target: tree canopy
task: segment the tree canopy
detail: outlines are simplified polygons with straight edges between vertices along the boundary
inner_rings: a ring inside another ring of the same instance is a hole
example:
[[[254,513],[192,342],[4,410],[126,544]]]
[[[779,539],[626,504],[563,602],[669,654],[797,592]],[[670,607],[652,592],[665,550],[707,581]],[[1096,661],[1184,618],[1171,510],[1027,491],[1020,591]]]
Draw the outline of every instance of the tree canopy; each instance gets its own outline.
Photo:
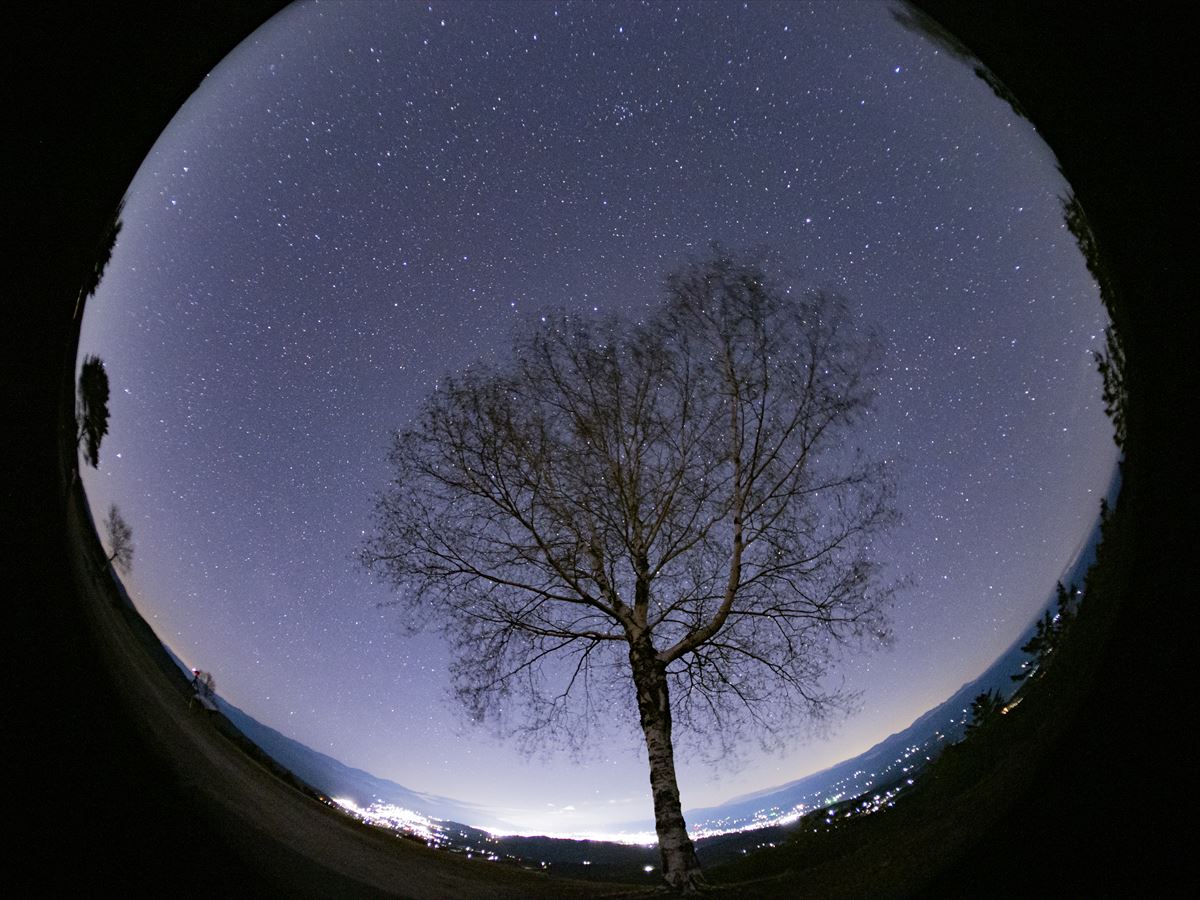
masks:
[[[1060,580],[1056,586],[1056,600],[1057,612],[1052,613],[1048,608],[1035,625],[1035,632],[1021,648],[1023,652],[1030,654],[1034,658],[1023,663],[1021,669],[1010,677],[1014,681],[1023,681],[1035,672],[1041,672],[1054,652],[1061,644],[1064,636],[1073,622],[1076,612],[1076,605],[1082,591],[1073,583],[1067,589]],[[1102,518],[1104,515],[1105,504],[1102,508]]]
[[[699,870],[683,827],[673,764],[672,724],[698,731],[713,758],[749,734],[768,741],[805,719],[843,706],[847,698],[825,678],[842,644],[886,641],[891,588],[872,559],[872,539],[895,519],[887,469],[856,450],[846,437],[869,409],[875,344],[857,334],[843,300],[820,292],[796,293],[771,283],[762,269],[718,253],[669,277],[663,308],[639,324],[551,311],[517,341],[508,364],[476,367],[440,382],[411,426],[396,434],[390,458],[395,478],[378,499],[374,532],[362,550],[362,561],[392,584],[414,630],[436,622],[454,648],[453,689],[472,716],[535,742],[554,735],[577,747],[587,743],[597,711],[637,710],[648,750],[664,873],[676,887],[695,884]]]
[[[77,413],[77,443],[83,443],[85,460],[94,467],[98,467],[100,446],[103,438],[108,432],[110,385],[103,361],[95,355],[89,355],[84,360],[79,377]]]
[[[999,689],[979,693],[973,700],[970,708],[971,716],[965,727],[965,735],[974,734],[997,718],[1004,711],[1005,699]]]

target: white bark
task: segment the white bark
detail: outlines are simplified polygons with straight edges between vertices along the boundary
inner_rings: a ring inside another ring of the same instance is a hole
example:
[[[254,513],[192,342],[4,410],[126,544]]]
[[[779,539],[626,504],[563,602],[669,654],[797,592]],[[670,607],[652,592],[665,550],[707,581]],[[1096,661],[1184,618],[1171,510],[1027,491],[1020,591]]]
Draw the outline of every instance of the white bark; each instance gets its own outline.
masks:
[[[704,883],[701,869],[683,817],[674,761],[674,753],[671,736],[672,723],[665,665],[657,656],[648,638],[644,637],[631,645],[630,654],[641,724],[646,741],[656,825],[664,878],[673,889],[690,892]]]

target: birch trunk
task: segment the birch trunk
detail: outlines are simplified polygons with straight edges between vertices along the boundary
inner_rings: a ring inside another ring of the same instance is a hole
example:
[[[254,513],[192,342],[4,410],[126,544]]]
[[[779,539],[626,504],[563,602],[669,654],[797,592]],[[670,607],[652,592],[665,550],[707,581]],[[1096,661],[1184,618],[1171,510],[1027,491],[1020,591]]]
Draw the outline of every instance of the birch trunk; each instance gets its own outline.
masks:
[[[693,893],[704,884],[703,875],[683,818],[675,768],[671,735],[672,724],[665,664],[660,661],[648,638],[643,638],[630,646],[630,656],[641,723],[648,751],[650,782],[654,804],[656,828],[664,878],[673,889],[686,893]]]

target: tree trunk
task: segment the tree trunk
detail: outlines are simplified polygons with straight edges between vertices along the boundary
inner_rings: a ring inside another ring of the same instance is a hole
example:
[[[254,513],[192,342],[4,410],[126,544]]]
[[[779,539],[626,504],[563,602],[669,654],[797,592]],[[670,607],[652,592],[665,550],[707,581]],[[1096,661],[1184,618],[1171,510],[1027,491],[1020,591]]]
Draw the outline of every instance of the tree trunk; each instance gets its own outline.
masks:
[[[683,818],[675,768],[671,736],[672,724],[665,664],[659,660],[648,638],[644,637],[630,646],[630,657],[642,727],[648,752],[651,788],[654,804],[656,827],[664,877],[672,889],[691,894],[704,884],[703,875]]]

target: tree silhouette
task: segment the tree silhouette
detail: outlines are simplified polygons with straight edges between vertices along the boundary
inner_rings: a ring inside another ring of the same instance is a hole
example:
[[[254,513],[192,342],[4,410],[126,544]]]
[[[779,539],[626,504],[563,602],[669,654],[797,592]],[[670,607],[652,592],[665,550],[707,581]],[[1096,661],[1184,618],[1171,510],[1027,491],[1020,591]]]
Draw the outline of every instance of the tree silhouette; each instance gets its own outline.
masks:
[[[1050,611],[1046,610],[1041,618],[1036,622],[1034,635],[1021,647],[1022,651],[1033,656],[1033,660],[1024,662],[1020,671],[1010,677],[1015,681],[1022,681],[1040,669],[1053,649],[1055,636],[1054,629],[1054,618]]]
[[[90,355],[85,358],[81,370],[78,386],[78,399],[76,416],[77,426],[77,444],[83,443],[85,460],[94,467],[98,467],[100,446],[103,438],[108,432],[110,385],[102,360],[98,356]]]
[[[1056,622],[1056,637],[1060,638],[1071,625],[1075,618],[1077,602],[1082,592],[1073,582],[1068,589],[1060,580],[1056,586],[1056,605],[1057,609]]]
[[[113,253],[117,239],[123,227],[121,216],[124,204],[122,200],[107,227],[96,252],[96,256],[91,268],[86,275],[80,291],[81,302],[94,294],[98,287]]]
[[[984,692],[976,696],[971,705],[971,721],[967,723],[965,731],[967,735],[974,734],[996,718],[1003,710],[1005,701],[1000,691],[996,690]]]
[[[395,479],[378,499],[375,528],[361,552],[362,562],[393,585],[415,631],[429,621],[442,625],[454,649],[454,692],[472,716],[532,745],[556,736],[575,749],[588,742],[596,715],[609,719],[636,708],[647,753],[664,877],[676,889],[693,890],[703,879],[683,818],[675,770],[674,727],[698,733],[716,760],[749,734],[769,743],[806,718],[844,708],[849,697],[823,680],[840,646],[887,640],[886,608],[893,591],[870,558],[871,539],[894,519],[889,478],[845,440],[871,401],[867,379],[875,345],[854,335],[843,302],[819,292],[794,297],[770,283],[760,269],[718,253],[669,277],[664,308],[640,325],[551,313],[518,342],[510,365],[472,370],[438,384],[413,426],[397,434],[390,456]]]
[[[1127,368],[1124,346],[1113,323],[1104,327],[1105,346],[1103,351],[1093,351],[1093,357],[1102,380],[1102,396],[1106,413],[1112,421],[1114,429],[1113,440],[1122,449],[1127,438],[1128,403]],[[1102,302],[1114,324],[1118,317],[1119,305],[1116,300],[1116,289],[1100,255],[1098,242],[1078,199],[1073,193],[1062,198],[1064,222],[1076,241],[1087,267],[1097,284]]]
[[[126,573],[131,570],[134,548],[132,537],[132,529],[122,517],[116,504],[112,504],[110,508],[108,515],[104,521],[104,526],[108,539],[110,550],[109,554],[105,561],[106,565],[112,562],[121,572]]]
[[[1035,633],[1020,649],[1033,656],[1033,661],[1025,663],[1020,671],[1010,677],[1015,681],[1022,681],[1043,668],[1051,655],[1060,645],[1064,634],[1074,620],[1076,602],[1081,593],[1078,587],[1073,583],[1068,589],[1059,581],[1056,586],[1056,603],[1057,611],[1053,613],[1047,609],[1035,625]]]

